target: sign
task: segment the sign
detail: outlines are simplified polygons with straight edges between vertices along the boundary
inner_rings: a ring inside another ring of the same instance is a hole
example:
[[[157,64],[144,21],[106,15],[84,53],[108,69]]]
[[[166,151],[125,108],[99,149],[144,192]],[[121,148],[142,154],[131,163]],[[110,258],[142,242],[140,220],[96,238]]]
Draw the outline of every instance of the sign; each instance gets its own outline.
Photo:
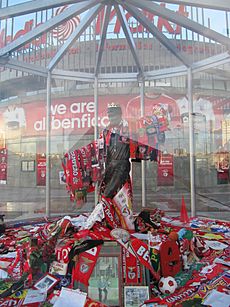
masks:
[[[42,22],[37,24],[35,24],[35,19],[32,19],[25,21],[24,25],[21,29],[17,29],[17,32],[13,35],[7,35],[6,30],[3,28],[0,32],[0,48],[2,48],[9,43],[15,40],[31,31],[33,29],[43,24]],[[80,22],[80,18],[79,16],[75,16],[56,28],[51,31],[53,37],[62,41],[66,40],[72,33],[77,26],[78,26]],[[39,48],[46,46],[48,42],[47,39],[48,36],[47,33],[43,33],[41,36],[24,45],[23,49],[28,49],[32,45]],[[56,16],[63,12],[68,6],[64,6],[60,8],[58,8],[55,12],[55,16]]]
[[[24,26],[16,31],[13,35],[9,35],[4,28],[0,31],[0,48],[2,48],[9,43],[26,34],[43,23],[35,24],[35,19],[25,20]],[[66,21],[64,24],[63,24],[52,30],[52,37],[62,41],[66,40],[69,36],[79,24],[81,18],[80,16],[76,16]],[[160,17],[154,15],[146,11],[143,11],[144,14],[150,21],[155,23],[158,29],[158,30],[162,32],[166,30],[170,34],[181,34],[181,27],[178,25],[173,25],[167,20]],[[28,49],[32,45],[39,48],[47,46],[48,41],[46,32],[39,37],[24,46],[23,49]],[[120,34],[121,30],[121,26],[120,22],[117,17],[115,9],[112,9],[110,16],[110,21],[115,19],[115,23],[113,31],[114,37],[117,38],[117,34]],[[130,31],[133,33],[142,33],[146,31],[142,25],[137,26],[131,21],[132,16],[127,12],[126,12],[125,16],[130,25]],[[96,21],[95,31],[96,35],[100,35],[104,17],[104,9],[98,15]],[[179,5],[177,12],[182,15],[187,17],[186,7],[183,5]],[[55,11],[55,15],[58,15],[64,11],[68,6],[64,6],[59,8]],[[165,7],[165,3],[160,5]]]
[[[189,55],[204,54],[208,54],[215,55],[215,45],[210,43],[206,43],[196,42],[190,43],[190,41],[181,40],[181,41],[176,43],[176,47],[179,52],[183,51]],[[57,51],[55,46],[51,49],[50,47],[41,49],[36,53],[24,53],[24,61],[29,63],[53,58]],[[127,42],[122,39],[111,39],[106,42],[104,46],[104,51],[111,52],[115,52],[116,54],[121,51],[121,56],[123,57],[124,50],[129,50],[130,48]],[[134,41],[137,50],[145,50],[143,51],[154,50],[160,48],[159,42],[155,41],[151,39],[145,39],[144,42],[140,39],[135,38]],[[68,49],[67,53],[70,58],[70,61],[73,61],[73,57],[77,54],[85,57],[85,48],[82,49],[80,45],[78,46],[74,46]],[[95,42],[92,41],[87,48],[87,50],[91,50],[91,52],[95,53],[95,48],[97,53],[99,49],[99,44],[96,40],[96,48],[95,46]],[[22,60],[22,59],[19,55],[19,59]],[[121,60],[122,63],[122,57]]]
[[[6,184],[7,182],[7,149],[5,148],[1,148],[0,151],[0,184]]]
[[[69,135],[93,134],[93,132],[96,120],[94,115],[95,110],[94,96],[83,96],[81,97],[75,97],[57,98],[52,100],[51,111],[51,136],[57,135],[65,137]],[[0,107],[0,131],[3,131],[7,138],[19,137],[42,136],[46,136],[46,105],[45,101],[35,101],[18,105],[13,105]],[[98,97],[98,125],[100,130],[108,124],[108,119],[106,110],[109,103],[118,102],[121,106],[124,118],[137,118],[141,117],[140,110],[140,96],[130,95],[108,95]],[[171,97],[167,95],[151,94],[145,93],[145,114],[152,114],[153,107],[160,104],[167,111],[170,130],[182,124],[182,117],[184,110],[183,106],[180,102],[184,99],[176,96]],[[220,121],[223,117],[223,107],[220,114],[219,104],[217,109],[215,104],[218,99],[217,97],[209,97],[205,100],[210,100],[210,105],[209,110],[213,110],[211,119],[215,121],[215,129]],[[227,105],[230,100],[223,102]],[[18,119],[13,121],[14,117]]]
[[[143,14],[153,23],[154,23],[160,32],[162,32],[166,30],[169,34],[181,34],[181,27],[178,25],[173,25],[167,20],[159,16],[159,17],[145,10],[142,10]],[[132,22],[133,18],[131,14],[127,11],[125,14],[126,19],[129,24],[129,26],[131,33],[141,33],[146,32],[146,29],[142,26],[144,25],[136,25],[137,23],[136,22]],[[121,25],[119,20],[116,15],[116,10],[114,9],[113,8],[110,14],[110,21],[115,21],[113,31],[114,34],[120,34],[121,30]],[[96,27],[95,29],[96,35],[100,35],[103,23],[105,13],[103,8],[99,14],[96,21]],[[186,7],[183,5],[179,5],[177,12],[182,15],[188,17],[188,12],[186,12]],[[167,6],[163,3],[161,3],[161,6],[163,7]]]
[[[36,160],[37,166],[37,186],[45,186],[46,184],[46,159],[45,154],[37,154],[37,162]]]
[[[173,156],[174,155],[161,153],[158,160],[158,178],[157,176],[158,182],[157,180],[158,186],[173,186],[174,184],[173,158]]]

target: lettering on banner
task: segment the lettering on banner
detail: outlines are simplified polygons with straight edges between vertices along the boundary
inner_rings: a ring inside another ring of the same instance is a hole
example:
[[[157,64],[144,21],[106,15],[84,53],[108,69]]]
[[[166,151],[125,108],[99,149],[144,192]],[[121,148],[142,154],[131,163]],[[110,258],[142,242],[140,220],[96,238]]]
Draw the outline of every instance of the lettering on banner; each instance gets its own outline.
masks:
[[[138,250],[137,249],[137,254],[142,257],[145,261],[149,262],[149,254],[148,250],[145,250],[147,249],[143,246],[140,246]]]
[[[95,126],[95,120],[94,113],[95,105],[93,101],[87,102],[74,102],[68,106],[62,103],[60,104],[56,104],[51,106],[51,130],[58,130],[75,129],[77,128],[82,129],[91,128]],[[38,132],[46,130],[46,117],[42,117],[41,119],[35,121],[33,125],[34,130]],[[108,123],[108,117],[106,116],[100,117],[99,115],[98,120],[98,127],[105,127]]]
[[[71,247],[66,247],[64,248],[60,248],[57,250],[56,257],[57,261],[63,261],[64,263],[69,261],[68,256],[71,249]]]

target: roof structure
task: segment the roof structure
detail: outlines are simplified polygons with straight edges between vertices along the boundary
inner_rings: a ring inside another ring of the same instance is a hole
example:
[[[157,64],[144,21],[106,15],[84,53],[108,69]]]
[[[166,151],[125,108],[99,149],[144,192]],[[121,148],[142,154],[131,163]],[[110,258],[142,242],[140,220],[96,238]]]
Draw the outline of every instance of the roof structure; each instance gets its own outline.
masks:
[[[198,72],[221,64],[230,63],[230,57],[229,53],[230,45],[230,38],[214,30],[164,6],[161,3],[180,4],[202,8],[206,8],[223,11],[230,11],[229,0],[219,0],[218,2],[211,0],[161,0],[161,2],[149,0],[50,0],[33,0],[0,9],[0,20],[21,16],[40,11],[63,6],[69,6],[58,15],[53,16],[30,31],[5,45],[0,51],[0,64],[11,69],[15,69],[45,77],[51,72],[53,78],[69,79],[92,82],[97,77],[98,81],[117,80],[155,79],[158,78],[177,75],[186,75],[188,67],[194,72]],[[22,60],[15,57],[15,53],[27,44],[61,25],[75,16],[82,14],[83,17],[78,25],[67,39],[63,43],[45,67],[34,64],[27,63]],[[121,25],[123,34],[126,39],[137,70],[136,73],[118,74],[101,74],[100,69],[105,44],[108,37],[108,31],[112,9],[116,15]],[[82,35],[92,23],[101,11],[103,11],[103,19],[95,64],[95,69],[93,73],[87,73],[74,70],[64,70],[59,68],[58,64],[75,42],[80,39]],[[221,52],[213,56],[204,58],[199,61],[191,61],[191,57],[182,51],[179,52],[174,41],[170,39],[163,33],[156,26],[147,16],[146,12],[153,16],[157,16],[169,21],[186,30],[197,34],[221,47]],[[145,71],[142,62],[136,46],[135,41],[126,17],[127,13],[141,25],[149,35],[159,41],[160,44],[177,59],[178,65],[160,70]],[[224,70],[222,74],[227,74]]]

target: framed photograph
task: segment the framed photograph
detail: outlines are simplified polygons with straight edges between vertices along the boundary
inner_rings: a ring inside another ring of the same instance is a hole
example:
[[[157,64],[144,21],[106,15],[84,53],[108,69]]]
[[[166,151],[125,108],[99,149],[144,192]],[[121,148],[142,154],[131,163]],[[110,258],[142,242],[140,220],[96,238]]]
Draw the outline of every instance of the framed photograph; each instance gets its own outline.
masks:
[[[28,161],[28,171],[33,172],[35,171],[35,162],[33,159],[32,161]]]
[[[33,160],[24,160],[26,161],[21,161],[21,171],[24,172],[34,172],[35,170],[35,161]]]
[[[62,184],[66,184],[66,180],[65,176],[64,171],[59,171],[59,183]]]
[[[43,292],[48,292],[58,283],[59,279],[52,275],[48,273],[39,280],[35,283],[34,288]]]
[[[28,170],[27,167],[27,161],[21,161],[21,169],[24,173],[25,172]]]
[[[138,307],[142,304],[147,300],[149,299],[149,290],[148,286],[128,286],[124,287],[124,299],[125,307]]]
[[[114,306],[121,306],[120,295],[120,287],[119,280],[120,282],[119,269],[119,262],[118,257],[114,256],[100,256],[90,278],[89,283],[88,291],[89,297],[106,305],[111,307]]]
[[[53,261],[50,266],[49,272],[52,276],[52,274],[57,275],[61,275],[65,276],[67,272],[68,263],[61,263],[57,261]]]

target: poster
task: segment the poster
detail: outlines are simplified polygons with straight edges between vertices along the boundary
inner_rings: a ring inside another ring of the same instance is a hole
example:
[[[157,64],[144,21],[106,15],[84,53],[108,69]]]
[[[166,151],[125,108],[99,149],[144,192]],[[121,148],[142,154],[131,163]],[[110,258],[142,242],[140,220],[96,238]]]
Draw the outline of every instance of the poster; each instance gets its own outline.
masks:
[[[45,186],[46,184],[46,158],[45,154],[37,154],[37,186]]]
[[[161,154],[160,154],[158,162],[158,174],[157,179],[158,186],[173,186],[174,184],[174,172],[173,167],[174,169],[173,160],[173,155],[169,154],[165,154],[163,153]]]
[[[1,148],[0,151],[0,184],[6,184],[7,182],[7,149],[5,148]]]

